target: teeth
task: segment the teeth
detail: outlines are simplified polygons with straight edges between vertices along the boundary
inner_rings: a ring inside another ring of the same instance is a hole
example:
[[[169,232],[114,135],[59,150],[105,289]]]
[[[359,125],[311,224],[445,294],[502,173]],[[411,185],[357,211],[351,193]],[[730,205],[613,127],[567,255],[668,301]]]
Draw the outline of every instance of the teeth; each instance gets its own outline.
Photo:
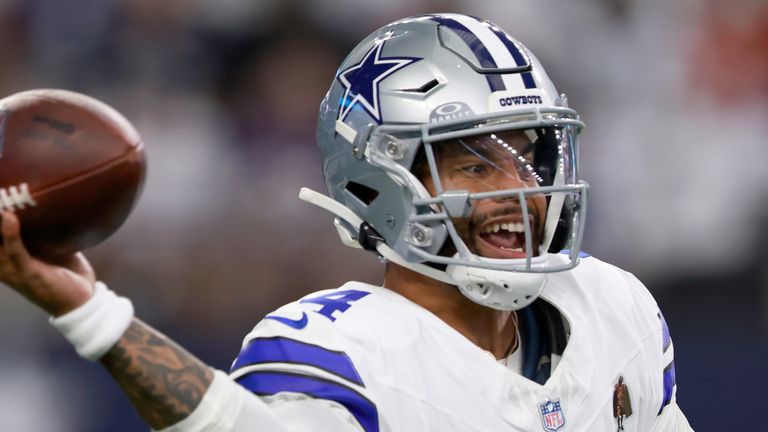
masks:
[[[523,249],[519,247],[517,248],[506,248],[502,247],[501,249],[508,251],[517,252],[523,252]]]
[[[508,232],[519,233],[523,233],[525,230],[524,224],[520,222],[516,223],[508,223],[494,224],[487,227],[483,230],[483,233],[498,233],[501,229]]]

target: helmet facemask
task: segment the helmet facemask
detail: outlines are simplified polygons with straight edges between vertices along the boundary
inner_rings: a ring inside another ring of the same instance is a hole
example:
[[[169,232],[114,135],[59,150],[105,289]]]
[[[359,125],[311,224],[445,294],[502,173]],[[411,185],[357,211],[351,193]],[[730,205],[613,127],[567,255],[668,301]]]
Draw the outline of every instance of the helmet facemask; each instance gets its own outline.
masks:
[[[369,162],[384,169],[414,197],[409,218],[399,240],[390,245],[401,255],[445,271],[464,293],[481,304],[502,309],[516,309],[529,303],[539,294],[545,280],[544,273],[564,270],[575,266],[578,258],[574,253],[563,263],[554,263],[549,254],[580,243],[586,185],[576,183],[576,139],[581,122],[559,116],[536,122],[520,122],[519,116],[497,115],[472,123],[460,122],[452,127],[422,128],[420,137],[414,137],[407,127],[397,132],[393,127],[381,126],[373,134],[368,154]],[[533,127],[518,128],[520,124]]]
[[[460,214],[451,214],[451,223],[461,242],[449,241],[442,248],[441,255],[475,256],[479,257],[503,259],[524,259],[529,248],[533,258],[542,254],[546,213],[550,197],[540,193],[526,195],[524,204],[528,216],[524,218],[518,190],[533,187],[551,185],[551,179],[545,180],[556,162],[549,155],[534,157],[534,151],[545,146],[536,146],[537,132],[532,130],[485,134],[426,144],[423,158],[416,161],[412,170],[434,198],[444,192],[455,197],[466,193],[467,200]],[[483,193],[500,193],[504,195],[480,199],[469,199]],[[526,238],[526,231],[530,234],[530,249]],[[531,229],[525,229],[526,223]]]

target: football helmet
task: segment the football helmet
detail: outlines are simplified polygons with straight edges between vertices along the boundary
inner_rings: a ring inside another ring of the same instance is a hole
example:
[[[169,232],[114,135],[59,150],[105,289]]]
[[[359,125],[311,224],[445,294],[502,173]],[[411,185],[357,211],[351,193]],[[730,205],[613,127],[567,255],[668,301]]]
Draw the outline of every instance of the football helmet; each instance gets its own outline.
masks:
[[[330,198],[305,188],[299,196],[336,214],[335,225],[345,244],[375,251],[380,257],[443,282],[455,285],[471,300],[496,309],[515,310],[530,304],[542,292],[547,273],[571,269],[577,265],[585,218],[588,185],[577,177],[578,136],[584,125],[576,112],[568,107],[565,95],[559,95],[538,60],[519,42],[488,21],[457,14],[437,14],[406,18],[382,27],[363,40],[342,63],[328,93],[321,103],[316,136],[322,155],[323,172]]]

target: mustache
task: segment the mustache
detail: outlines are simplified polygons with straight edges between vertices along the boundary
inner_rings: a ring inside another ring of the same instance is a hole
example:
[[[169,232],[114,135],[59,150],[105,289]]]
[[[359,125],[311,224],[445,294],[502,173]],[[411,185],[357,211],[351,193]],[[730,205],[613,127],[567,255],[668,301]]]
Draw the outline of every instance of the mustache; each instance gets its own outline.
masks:
[[[472,231],[477,227],[482,225],[490,219],[503,216],[515,215],[522,214],[522,208],[518,205],[509,206],[495,209],[491,211],[483,213],[472,213],[468,222],[468,226]],[[531,230],[534,230],[534,227],[538,226],[539,218],[538,212],[529,207],[528,212],[529,217],[532,217]]]

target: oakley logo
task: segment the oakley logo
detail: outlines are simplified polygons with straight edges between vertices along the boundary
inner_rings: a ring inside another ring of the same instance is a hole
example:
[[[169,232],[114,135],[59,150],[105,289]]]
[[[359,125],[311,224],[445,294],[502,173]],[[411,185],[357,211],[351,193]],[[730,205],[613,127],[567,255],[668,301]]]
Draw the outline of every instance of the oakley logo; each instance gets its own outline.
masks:
[[[453,102],[451,103],[443,104],[432,111],[430,115],[430,122],[437,122],[457,119],[474,115],[474,113],[469,106],[462,102]]]

